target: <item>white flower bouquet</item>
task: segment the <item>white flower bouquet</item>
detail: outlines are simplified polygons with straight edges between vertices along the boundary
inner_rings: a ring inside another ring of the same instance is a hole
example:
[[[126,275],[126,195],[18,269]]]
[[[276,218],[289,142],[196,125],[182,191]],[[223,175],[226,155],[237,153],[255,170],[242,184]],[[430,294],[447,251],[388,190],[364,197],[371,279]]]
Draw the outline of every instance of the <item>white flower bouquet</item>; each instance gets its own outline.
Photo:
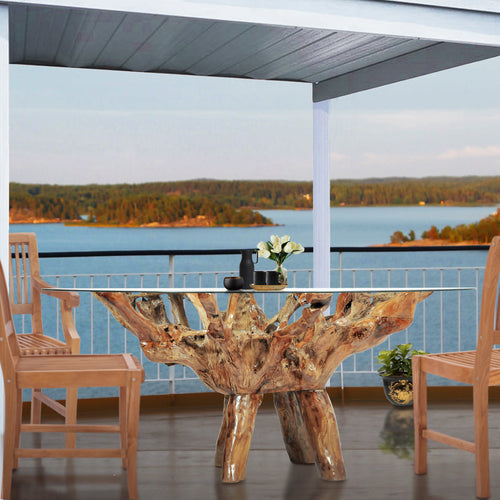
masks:
[[[277,235],[271,235],[270,240],[266,241],[262,241],[257,244],[258,256],[269,259],[276,262],[277,266],[277,271],[281,274],[283,283],[286,283],[286,277],[285,272],[282,266],[283,262],[289,257],[294,254],[298,254],[304,252],[304,247],[300,244],[298,244],[290,240],[290,236],[286,235],[280,237]]]

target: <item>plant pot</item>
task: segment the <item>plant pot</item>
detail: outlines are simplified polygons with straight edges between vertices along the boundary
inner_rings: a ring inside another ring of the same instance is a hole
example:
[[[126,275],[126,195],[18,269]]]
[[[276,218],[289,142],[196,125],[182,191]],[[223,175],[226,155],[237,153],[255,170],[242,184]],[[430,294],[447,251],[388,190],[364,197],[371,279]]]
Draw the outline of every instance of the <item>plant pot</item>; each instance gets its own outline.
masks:
[[[413,406],[413,391],[412,378],[407,376],[383,376],[383,382],[385,395],[389,402],[395,406],[400,407]]]

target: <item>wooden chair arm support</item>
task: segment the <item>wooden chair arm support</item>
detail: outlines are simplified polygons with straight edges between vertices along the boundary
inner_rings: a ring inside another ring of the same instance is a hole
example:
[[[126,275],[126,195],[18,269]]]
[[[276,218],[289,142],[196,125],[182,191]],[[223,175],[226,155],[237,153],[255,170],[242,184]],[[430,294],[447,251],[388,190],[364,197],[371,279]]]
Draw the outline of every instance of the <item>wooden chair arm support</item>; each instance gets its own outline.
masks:
[[[80,337],[77,331],[74,323],[71,304],[64,300],[61,300],[61,322],[65,339],[67,343],[71,350],[72,354],[78,354],[80,351]]]
[[[37,276],[32,278],[33,283],[32,286],[43,294],[54,297],[63,301],[67,303],[74,308],[78,307],[80,303],[80,299],[79,294],[75,292],[50,290],[54,287]]]

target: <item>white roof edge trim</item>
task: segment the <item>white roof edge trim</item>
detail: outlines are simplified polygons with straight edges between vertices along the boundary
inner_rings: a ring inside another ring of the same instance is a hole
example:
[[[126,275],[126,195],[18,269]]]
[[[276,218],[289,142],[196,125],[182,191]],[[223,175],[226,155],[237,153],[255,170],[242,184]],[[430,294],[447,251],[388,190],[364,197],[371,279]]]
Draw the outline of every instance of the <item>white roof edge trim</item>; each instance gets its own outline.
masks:
[[[323,81],[313,86],[313,102],[319,102],[379,87],[417,77],[490,58],[500,56],[500,47],[490,47],[442,43],[438,43],[433,45],[390,60],[385,61]]]
[[[488,12],[500,13],[500,2],[497,0],[381,0],[384,1],[398,3],[422,5],[468,10]]]
[[[140,0],[49,0],[41,2],[34,0],[11,0],[5,3],[12,5],[37,5],[47,7],[59,7],[160,15],[284,26],[292,26],[343,31],[369,33],[400,37],[485,45],[500,46],[500,13],[477,10],[452,9],[448,7],[435,6],[416,0],[412,3],[390,0],[338,0],[326,2],[312,2],[308,0],[262,0],[257,6],[254,0],[234,0],[229,4],[218,3],[214,0]],[[359,9],[362,1],[363,8]]]

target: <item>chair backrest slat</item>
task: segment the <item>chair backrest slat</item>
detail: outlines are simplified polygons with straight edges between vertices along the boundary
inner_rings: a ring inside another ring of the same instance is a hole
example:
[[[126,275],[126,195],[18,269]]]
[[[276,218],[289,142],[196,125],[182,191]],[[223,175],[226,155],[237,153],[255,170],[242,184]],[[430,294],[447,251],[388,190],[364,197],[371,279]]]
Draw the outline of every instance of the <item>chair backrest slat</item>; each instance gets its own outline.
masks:
[[[5,277],[2,265],[0,262],[0,359],[4,380],[7,380],[14,376],[14,357],[19,357],[20,353],[16,337],[16,334],[11,312],[10,303]]]
[[[39,277],[40,275],[36,237],[35,233],[10,233],[9,238],[11,257],[9,262],[10,278],[10,298],[12,314],[27,314],[31,315],[31,328],[33,333],[42,333],[41,300],[39,292],[33,289],[32,285],[33,281],[33,277]]]
[[[24,303],[29,303],[29,289],[30,285],[29,281],[28,264],[28,257],[27,246],[21,243],[20,248],[20,253],[23,266],[23,274],[24,280],[23,278],[24,290]]]
[[[499,290],[500,274],[500,236],[496,236],[492,240],[488,254],[483,282],[481,305],[475,368],[475,380],[483,382],[487,380],[488,375],[492,349],[494,345],[500,343],[500,321],[499,317],[500,305],[500,294]]]

